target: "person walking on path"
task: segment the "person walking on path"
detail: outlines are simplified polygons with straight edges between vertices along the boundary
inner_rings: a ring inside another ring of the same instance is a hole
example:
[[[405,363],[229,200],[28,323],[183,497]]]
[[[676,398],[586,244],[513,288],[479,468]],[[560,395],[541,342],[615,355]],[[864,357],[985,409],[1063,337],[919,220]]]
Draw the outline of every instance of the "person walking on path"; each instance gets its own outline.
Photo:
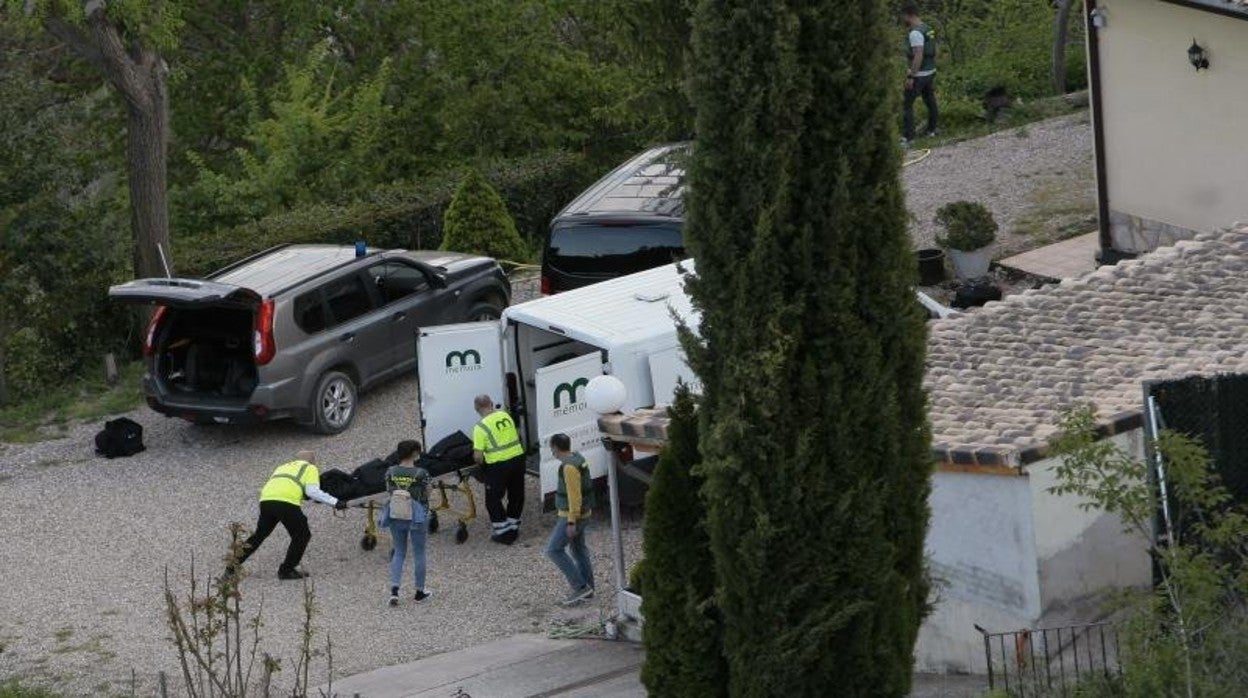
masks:
[[[558,516],[546,549],[546,555],[560,569],[572,589],[561,604],[571,605],[593,597],[594,579],[592,565],[586,541],[594,499],[592,480],[586,460],[578,452],[572,451],[570,437],[559,432],[551,437],[549,443],[553,455],[560,461],[555,502]]]
[[[925,135],[931,137],[938,135],[938,108],[934,90],[936,71],[936,45],[935,32],[920,20],[916,4],[907,4],[901,13],[907,32],[905,43],[907,64],[907,73],[905,81],[902,142],[903,146],[908,146],[915,136],[914,101],[921,96],[927,111],[927,124]]]
[[[241,564],[252,555],[280,523],[286,530],[290,539],[285,558],[278,569],[278,578],[282,580],[301,579],[309,575],[297,568],[311,538],[311,532],[301,507],[303,500],[310,499],[344,510],[346,503],[322,491],[319,486],[319,469],[313,464],[315,453],[307,450],[296,453],[295,459],[277,467],[261,490],[259,500],[259,517],[253,534],[241,544],[235,559],[227,565],[226,575],[233,578]]]
[[[518,537],[525,497],[525,474],[524,451],[514,420],[505,410],[496,409],[491,396],[482,394],[474,398],[474,408],[482,419],[473,427],[472,438],[475,462],[481,465],[487,511],[492,525],[491,541],[511,545]]]
[[[431,596],[426,587],[426,543],[429,523],[428,496],[429,471],[413,465],[421,450],[420,442],[405,439],[397,445],[396,452],[399,462],[386,470],[385,481],[390,497],[382,513],[382,524],[389,527],[393,545],[389,574],[390,587],[389,606],[397,606],[409,539],[411,546],[415,592],[414,600],[420,603]]]

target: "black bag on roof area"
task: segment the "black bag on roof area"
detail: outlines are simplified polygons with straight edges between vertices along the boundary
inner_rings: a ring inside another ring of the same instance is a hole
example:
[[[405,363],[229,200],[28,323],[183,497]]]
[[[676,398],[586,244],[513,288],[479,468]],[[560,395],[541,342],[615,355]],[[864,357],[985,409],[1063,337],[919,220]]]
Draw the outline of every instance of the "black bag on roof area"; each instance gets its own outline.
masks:
[[[96,454],[109,459],[120,457],[127,457],[146,450],[142,440],[143,429],[141,425],[125,416],[120,418],[106,421],[103,429],[95,435],[95,446]]]

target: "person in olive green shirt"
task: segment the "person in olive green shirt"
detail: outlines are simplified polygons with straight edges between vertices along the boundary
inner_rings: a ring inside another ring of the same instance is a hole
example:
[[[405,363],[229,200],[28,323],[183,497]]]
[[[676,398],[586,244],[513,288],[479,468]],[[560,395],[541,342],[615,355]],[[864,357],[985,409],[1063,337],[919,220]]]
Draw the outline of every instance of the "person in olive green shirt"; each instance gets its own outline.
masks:
[[[233,578],[238,568],[264,541],[280,523],[286,530],[290,539],[285,558],[278,569],[278,578],[284,580],[302,579],[308,575],[297,568],[311,538],[311,532],[301,506],[304,500],[311,499],[334,507],[339,510],[346,509],[346,503],[322,491],[319,486],[319,470],[313,463],[316,455],[311,451],[299,451],[293,460],[277,467],[261,490],[259,518],[254,532],[243,544],[236,560],[227,565],[226,575]]]
[[[480,466],[485,490],[486,508],[493,528],[491,541],[511,545],[518,537],[525,497],[525,472],[524,449],[515,422],[507,412],[496,408],[490,395],[479,395],[474,400],[474,408],[482,419],[472,429],[474,459]]]
[[[552,436],[549,443],[553,456],[560,461],[556,494],[557,520],[546,548],[546,554],[564,575],[572,589],[561,604],[572,605],[592,597],[594,590],[593,568],[586,542],[586,533],[590,525],[594,498],[592,479],[587,462],[578,452],[572,451],[570,438],[565,434],[559,433]]]

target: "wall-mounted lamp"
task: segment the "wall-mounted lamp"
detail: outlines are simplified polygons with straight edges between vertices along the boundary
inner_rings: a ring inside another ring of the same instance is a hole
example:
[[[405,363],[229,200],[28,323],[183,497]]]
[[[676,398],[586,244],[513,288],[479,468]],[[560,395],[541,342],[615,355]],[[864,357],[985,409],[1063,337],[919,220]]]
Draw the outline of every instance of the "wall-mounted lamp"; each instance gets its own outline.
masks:
[[[1093,26],[1097,29],[1104,29],[1107,25],[1107,16],[1104,8],[1098,8],[1091,9],[1090,15]]]
[[[1195,38],[1192,43],[1187,52],[1189,61],[1199,73],[1200,70],[1209,68],[1209,63],[1205,49],[1195,42]]]

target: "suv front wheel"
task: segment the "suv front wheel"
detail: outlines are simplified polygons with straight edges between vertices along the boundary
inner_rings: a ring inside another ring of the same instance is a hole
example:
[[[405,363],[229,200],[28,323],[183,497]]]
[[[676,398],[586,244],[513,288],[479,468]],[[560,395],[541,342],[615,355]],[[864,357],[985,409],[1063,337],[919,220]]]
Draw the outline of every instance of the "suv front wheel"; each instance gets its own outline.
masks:
[[[312,408],[313,418],[312,426],[314,431],[321,434],[337,434],[348,428],[353,420],[357,399],[357,389],[351,377],[339,371],[329,371],[322,375],[314,392]]]

